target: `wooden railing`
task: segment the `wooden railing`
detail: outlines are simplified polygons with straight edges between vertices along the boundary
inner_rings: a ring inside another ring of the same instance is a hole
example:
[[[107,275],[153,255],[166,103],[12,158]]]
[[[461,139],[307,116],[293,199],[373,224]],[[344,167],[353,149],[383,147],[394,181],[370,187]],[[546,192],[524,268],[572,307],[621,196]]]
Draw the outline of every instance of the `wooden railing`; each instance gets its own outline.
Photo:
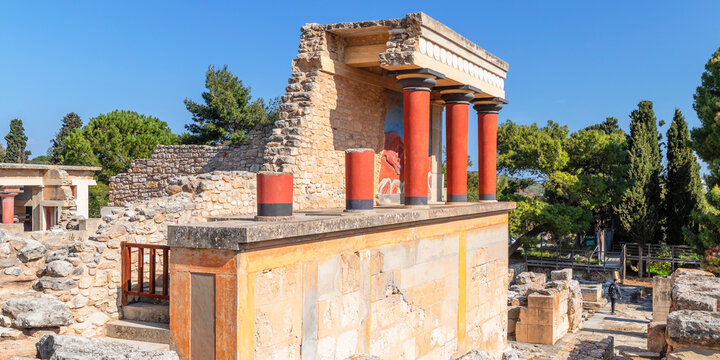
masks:
[[[144,244],[121,242],[121,279],[122,287],[121,302],[123,306],[127,305],[127,300],[128,296],[144,297],[163,299],[169,299],[169,286],[168,288],[169,276],[168,261],[170,248],[166,245],[156,245]],[[161,288],[160,292],[157,291],[156,286],[157,269],[158,265],[156,259],[162,255],[162,275]],[[133,284],[133,249],[136,249],[135,254],[137,270],[135,278],[136,282],[135,287]],[[147,260],[149,269],[145,271],[145,249],[147,249]],[[145,280],[146,276],[148,281],[146,286]]]

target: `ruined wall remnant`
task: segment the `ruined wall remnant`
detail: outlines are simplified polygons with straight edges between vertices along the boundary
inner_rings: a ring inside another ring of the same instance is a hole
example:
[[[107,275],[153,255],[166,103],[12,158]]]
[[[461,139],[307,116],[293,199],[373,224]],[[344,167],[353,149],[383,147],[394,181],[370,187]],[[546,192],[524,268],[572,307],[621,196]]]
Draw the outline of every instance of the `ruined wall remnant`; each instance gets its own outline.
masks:
[[[654,278],[653,297],[657,297],[661,300],[659,304],[653,306],[653,318],[661,319],[665,317],[666,321],[655,321],[648,326],[648,340],[648,349],[662,350],[667,349],[668,353],[688,351],[701,351],[710,352],[716,356],[720,356],[720,278],[716,277],[711,273],[700,270],[682,268],[675,271],[670,278]],[[669,304],[662,301],[664,299],[669,299]],[[655,284],[660,284],[656,289]]]
[[[206,222],[214,216],[222,216],[255,213],[255,175],[247,172],[216,172],[170,179],[166,191],[173,195],[128,203],[123,207],[111,209],[95,229],[84,231],[64,231],[58,230],[11,234],[0,228],[0,332],[5,339],[17,339],[40,336],[47,329],[70,335],[96,336],[104,334],[106,323],[122,316],[119,300],[120,288],[120,245],[122,241],[145,244],[167,244],[167,225]],[[158,256],[158,267],[162,266],[162,258]]]
[[[572,279],[572,269],[551,271],[551,281],[547,283],[545,274],[527,272],[519,274],[515,280],[515,284],[511,286],[508,296],[508,303],[510,307],[508,313],[508,334],[514,334],[517,341],[530,343],[552,345],[570,330],[578,329],[581,325],[582,319],[583,299],[579,282]]]
[[[194,325],[191,295],[198,269],[214,274],[215,281],[222,284],[210,298],[223,306],[215,309],[217,325],[216,342],[219,357],[238,352],[241,358],[266,358],[274,356],[290,359],[308,358],[343,359],[358,353],[371,354],[384,359],[450,359],[476,349],[485,350],[499,359],[506,347],[507,215],[490,215],[437,224],[411,222],[407,213],[389,214],[401,222],[392,227],[365,227],[366,221],[380,221],[382,214],[341,217],[325,217],[282,223],[250,224],[255,235],[284,233],[294,239],[303,223],[312,222],[308,229],[322,228],[328,233],[319,241],[287,241],[283,238],[273,240],[273,247],[259,247],[255,250],[207,249],[208,236],[218,227],[198,225],[170,227],[169,235],[175,256],[171,257],[171,330],[181,356],[191,351],[193,338],[187,336]],[[223,224],[224,235],[250,245],[256,241],[243,238],[243,222]],[[328,231],[336,226],[358,227],[351,231]],[[193,240],[198,248],[175,247]],[[235,302],[239,290],[242,298]],[[237,247],[233,243],[221,246]]]

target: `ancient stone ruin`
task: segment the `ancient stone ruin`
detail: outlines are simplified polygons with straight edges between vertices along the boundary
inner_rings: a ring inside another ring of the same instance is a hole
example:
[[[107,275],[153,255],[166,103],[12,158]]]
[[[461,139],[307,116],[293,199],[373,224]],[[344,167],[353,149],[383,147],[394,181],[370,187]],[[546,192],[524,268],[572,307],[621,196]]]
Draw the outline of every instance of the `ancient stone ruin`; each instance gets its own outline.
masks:
[[[661,285],[653,289],[654,302],[653,307],[653,322],[648,325],[647,351],[662,354],[668,354],[668,358],[677,359],[714,358],[720,355],[720,279],[712,274],[705,271],[681,268],[675,271],[670,278],[655,278],[654,285]]]
[[[516,340],[520,342],[553,345],[569,331],[577,329],[581,326],[583,310],[583,298],[579,282],[572,279],[572,269],[551,271],[551,281],[546,282],[546,275],[541,273],[525,272],[518,275],[508,293],[508,335],[514,335]]]
[[[505,103],[504,85],[508,64],[421,12],[396,19],[305,26],[281,108],[280,121],[252,131],[248,144],[239,147],[159,146],[150,159],[135,160],[128,173],[113,177],[109,192],[112,207],[103,209],[102,222],[84,229],[11,234],[0,231],[1,297],[0,351],[11,349],[22,355],[62,358],[68,356],[150,358],[224,359],[228,358],[341,359],[362,357],[382,359],[513,358],[507,347],[508,212],[515,204],[495,201],[497,115]],[[530,296],[550,298],[548,310],[564,322],[551,336],[578,325],[577,313],[580,288],[569,278],[562,278]],[[480,202],[467,203],[466,163],[470,104],[476,112],[479,130]],[[163,349],[118,346],[111,338],[134,339],[162,343]],[[442,177],[443,110],[447,120],[447,180]],[[346,160],[370,148],[373,161],[360,161],[350,172]],[[77,336],[111,337],[88,340]],[[372,182],[358,174],[372,174]]]

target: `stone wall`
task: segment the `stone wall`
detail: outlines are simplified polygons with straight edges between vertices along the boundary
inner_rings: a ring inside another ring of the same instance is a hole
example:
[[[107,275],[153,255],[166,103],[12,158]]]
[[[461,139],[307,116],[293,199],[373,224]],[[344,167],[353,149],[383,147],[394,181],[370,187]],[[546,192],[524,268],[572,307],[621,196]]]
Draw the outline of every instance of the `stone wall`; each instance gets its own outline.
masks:
[[[109,190],[109,201],[108,206],[124,206],[126,203],[140,201],[156,197],[161,197],[169,195],[167,189],[170,180],[177,177],[190,176],[217,171],[241,171],[258,172],[262,163],[262,154],[272,127],[260,127],[250,132],[247,145],[239,146],[174,145],[158,145],[149,159],[137,159],[133,161],[128,172],[119,174],[110,179]]]
[[[666,322],[654,321],[648,325],[648,348],[658,352],[666,351],[708,351],[716,356],[720,356],[720,279],[712,274],[701,270],[687,269],[681,269],[675,271],[670,278],[654,278],[654,284],[661,283],[658,287],[653,289],[653,296],[670,299],[669,314],[667,304],[660,304],[658,318],[667,317]]]
[[[545,282],[546,278],[545,274],[526,272],[518,275],[508,294],[508,303],[510,307],[508,313],[508,334],[515,334],[516,341],[537,344],[553,345],[569,331],[577,329],[581,326],[583,303],[580,285],[577,280],[572,280],[572,269],[551,271],[551,282]]]
[[[247,172],[214,172],[205,174],[169,179],[167,191],[173,195],[128,203],[123,207],[111,208],[96,228],[88,231],[64,231],[58,230],[11,234],[0,228],[0,337],[19,341],[29,337],[37,338],[48,331],[71,335],[95,336],[104,334],[104,323],[121,317],[120,296],[120,241],[149,244],[167,244],[167,225],[206,222],[214,216],[222,216],[255,213],[255,175]],[[5,346],[15,346],[11,342],[0,342],[0,355]],[[162,265],[159,257],[158,268]]]
[[[316,241],[273,242],[273,246],[238,252],[234,250],[173,248],[171,259],[171,330],[180,355],[189,355],[205,344],[215,344],[215,356],[219,358],[234,357],[237,350],[239,358],[316,359],[344,359],[356,353],[370,354],[386,359],[448,359],[481,348],[499,359],[506,347],[507,215],[491,215],[477,218],[424,224],[411,223],[405,226],[330,234]],[[202,340],[194,331],[206,324],[207,312],[200,317],[192,314],[209,302],[215,304],[215,339]],[[209,273],[215,283],[214,294],[203,296],[192,290]],[[209,241],[193,225],[193,237],[199,245]],[[181,228],[173,227],[170,236],[182,236]]]

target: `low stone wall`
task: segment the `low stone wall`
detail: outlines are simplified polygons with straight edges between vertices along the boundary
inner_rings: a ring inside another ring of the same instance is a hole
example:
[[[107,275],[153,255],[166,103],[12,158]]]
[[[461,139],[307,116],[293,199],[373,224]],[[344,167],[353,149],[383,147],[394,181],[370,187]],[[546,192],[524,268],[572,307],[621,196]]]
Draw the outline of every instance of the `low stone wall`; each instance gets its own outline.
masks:
[[[654,278],[654,284],[659,283],[658,287],[653,289],[653,296],[662,299],[666,298],[670,299],[669,310],[666,323],[657,321],[648,325],[648,349],[673,351],[698,350],[714,352],[715,356],[720,356],[720,279],[712,274],[701,270],[687,269],[677,269],[670,278]],[[660,317],[666,314],[667,304],[661,302],[658,308]]]
[[[0,326],[0,338],[21,340],[30,337],[36,338],[49,330],[62,334],[90,336],[103,335],[105,322],[121,317],[120,296],[120,241],[149,244],[167,244],[167,224],[205,223],[212,217],[254,213],[256,207],[254,198],[255,186],[254,174],[246,172],[214,172],[200,175],[170,179],[168,189],[174,195],[130,203],[123,207],[107,208],[101,221],[82,222],[80,226],[88,230],[74,231],[59,230],[12,234],[0,229]],[[0,354],[4,345],[12,344],[0,342]]]
[[[581,327],[583,302],[580,286],[576,280],[572,280],[572,269],[555,270],[551,274],[552,281],[545,283],[546,275],[526,272],[517,276],[514,285],[510,287],[508,302],[509,307],[508,318],[508,335],[514,332],[516,341],[530,343],[552,345],[565,335],[568,330],[574,330]]]
[[[214,353],[217,358],[258,358],[298,359],[302,358],[343,359],[358,353],[372,354],[384,359],[447,359],[464,354],[473,349],[484,349],[499,360],[506,345],[507,215],[453,214],[458,211],[483,209],[487,206],[508,206],[498,204],[418,210],[396,209],[373,214],[356,214],[348,216],[303,216],[295,222],[257,224],[253,221],[216,222],[206,225],[174,226],[170,228],[171,262],[171,330],[180,356]]]
[[[171,195],[168,191],[171,179],[181,177],[194,176],[219,171],[225,172],[240,171],[256,172],[260,170],[262,163],[262,152],[268,136],[269,128],[263,127],[252,131],[249,136],[248,144],[241,146],[174,145],[158,145],[149,159],[137,159],[133,161],[127,173],[118,174],[110,179],[109,190],[109,201],[108,206],[123,206],[129,202],[136,202]]]

